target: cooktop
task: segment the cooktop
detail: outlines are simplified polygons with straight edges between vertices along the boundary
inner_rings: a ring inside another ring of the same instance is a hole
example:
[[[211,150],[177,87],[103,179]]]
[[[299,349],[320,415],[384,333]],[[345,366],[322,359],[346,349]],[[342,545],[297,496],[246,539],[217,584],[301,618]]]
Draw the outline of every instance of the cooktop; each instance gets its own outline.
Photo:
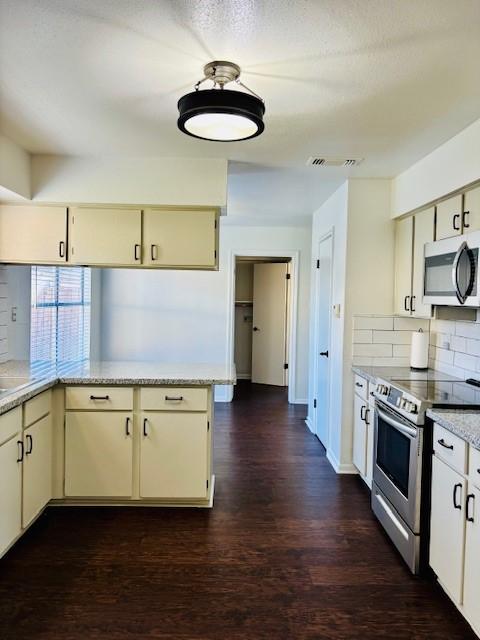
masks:
[[[424,380],[392,380],[392,385],[412,395],[420,401],[436,407],[445,406],[465,406],[480,405],[480,388],[468,382],[452,378],[452,380],[434,380],[430,379]]]

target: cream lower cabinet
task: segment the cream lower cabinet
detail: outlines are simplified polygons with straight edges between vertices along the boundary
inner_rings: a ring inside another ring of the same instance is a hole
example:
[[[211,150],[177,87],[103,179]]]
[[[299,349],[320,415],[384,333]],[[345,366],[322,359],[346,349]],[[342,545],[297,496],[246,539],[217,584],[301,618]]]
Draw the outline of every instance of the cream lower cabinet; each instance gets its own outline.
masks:
[[[215,210],[167,210],[145,209],[143,216],[143,264],[150,266],[196,268],[215,268],[217,261],[217,214]]]
[[[353,438],[353,463],[358,470],[362,477],[366,477],[367,465],[367,431],[366,414],[368,407],[368,402],[357,394],[355,394],[354,401],[354,418],[353,425],[354,429]]]
[[[13,542],[21,534],[22,496],[22,473],[21,452],[22,442],[17,435],[0,446],[0,556],[4,553]],[[21,422],[19,424],[21,430]]]
[[[118,411],[68,411],[66,415],[65,432],[65,497],[123,497],[127,498],[132,496],[133,463],[133,413]]]
[[[140,498],[194,499],[206,498],[208,492],[209,474],[208,454],[209,450],[209,423],[207,413],[170,412],[166,411],[157,413],[145,412],[141,415],[142,428],[140,452]]]
[[[464,609],[466,616],[474,627],[480,634],[480,490],[469,485],[467,499],[466,528],[465,555],[464,596]],[[476,469],[469,472],[477,472]]]
[[[23,498],[22,521],[23,527],[28,526],[52,498],[52,420],[51,415],[47,415],[25,430],[23,436],[24,449],[23,472]]]

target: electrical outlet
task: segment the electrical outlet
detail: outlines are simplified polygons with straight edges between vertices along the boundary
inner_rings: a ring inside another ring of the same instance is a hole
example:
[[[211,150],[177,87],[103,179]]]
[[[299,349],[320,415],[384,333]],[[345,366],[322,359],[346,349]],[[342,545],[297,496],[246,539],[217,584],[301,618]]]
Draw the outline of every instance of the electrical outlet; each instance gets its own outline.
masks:
[[[11,308],[11,320],[12,322],[16,322],[17,320],[17,307],[15,306]]]

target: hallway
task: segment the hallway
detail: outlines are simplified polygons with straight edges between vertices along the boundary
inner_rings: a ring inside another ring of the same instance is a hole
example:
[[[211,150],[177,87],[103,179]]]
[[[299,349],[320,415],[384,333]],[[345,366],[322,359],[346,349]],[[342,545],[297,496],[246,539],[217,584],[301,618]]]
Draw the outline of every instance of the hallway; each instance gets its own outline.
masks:
[[[50,508],[0,563],[0,639],[5,640],[144,640],[151,637],[172,640],[371,640],[375,639],[406,640],[468,640],[475,637],[449,600],[437,586],[411,576],[370,512],[368,491],[357,476],[336,476],[325,457],[323,448],[304,425],[305,407],[287,405],[285,389],[244,384],[239,385],[234,403],[216,406],[215,456],[216,490],[214,510],[186,509]]]

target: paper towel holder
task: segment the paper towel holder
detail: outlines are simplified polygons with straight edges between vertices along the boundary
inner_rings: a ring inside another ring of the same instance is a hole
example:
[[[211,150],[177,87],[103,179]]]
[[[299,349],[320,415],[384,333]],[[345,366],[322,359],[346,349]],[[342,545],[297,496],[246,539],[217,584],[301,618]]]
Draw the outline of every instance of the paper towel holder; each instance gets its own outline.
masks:
[[[429,370],[427,369],[429,368],[428,361],[428,344],[427,344],[426,365],[426,366],[421,367],[417,367],[410,365],[411,372],[412,371],[419,371],[417,372]],[[423,334],[424,330],[420,327],[415,333]],[[413,341],[413,333],[412,335],[412,343]],[[411,352],[411,362],[412,360],[412,354]]]

